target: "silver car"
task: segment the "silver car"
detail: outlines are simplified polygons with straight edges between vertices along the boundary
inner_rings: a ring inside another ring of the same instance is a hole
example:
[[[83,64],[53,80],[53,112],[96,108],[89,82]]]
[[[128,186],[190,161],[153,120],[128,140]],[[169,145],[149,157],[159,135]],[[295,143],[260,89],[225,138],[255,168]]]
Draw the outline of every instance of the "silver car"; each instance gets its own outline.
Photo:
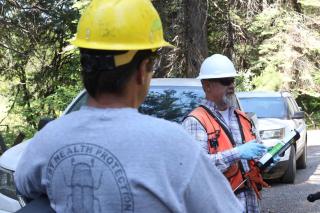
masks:
[[[285,135],[289,133],[293,129],[301,128],[300,139],[285,152],[284,156],[282,156],[280,162],[271,170],[263,175],[265,179],[280,179],[285,183],[294,183],[296,174],[296,169],[304,169],[307,165],[307,131],[304,119],[304,113],[298,105],[292,95],[287,92],[238,92],[237,96],[245,112],[255,112],[258,118],[258,127],[260,132],[260,136],[266,146],[271,147],[275,145],[279,139],[283,139]]]

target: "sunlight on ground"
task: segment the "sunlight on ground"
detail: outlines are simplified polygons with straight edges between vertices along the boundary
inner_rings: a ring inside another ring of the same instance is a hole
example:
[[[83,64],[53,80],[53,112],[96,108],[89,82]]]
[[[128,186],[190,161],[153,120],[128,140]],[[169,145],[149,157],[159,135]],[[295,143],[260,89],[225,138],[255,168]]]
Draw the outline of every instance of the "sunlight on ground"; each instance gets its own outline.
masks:
[[[306,182],[306,183],[315,184],[319,184],[320,182],[320,165],[319,165],[314,172],[309,178]]]
[[[308,144],[308,148],[310,152],[310,149],[317,150],[317,151],[313,151],[308,153],[308,161],[314,161],[312,162],[318,161],[320,155],[320,151],[318,151],[318,149],[316,149],[316,146],[320,146],[318,145],[320,144],[318,139],[320,134],[320,131],[318,130],[314,130],[312,131],[308,131],[308,139],[309,137]],[[317,166],[312,174],[306,182],[306,183],[315,184],[319,184],[320,182],[320,165],[317,165]],[[311,140],[312,139],[314,140]]]

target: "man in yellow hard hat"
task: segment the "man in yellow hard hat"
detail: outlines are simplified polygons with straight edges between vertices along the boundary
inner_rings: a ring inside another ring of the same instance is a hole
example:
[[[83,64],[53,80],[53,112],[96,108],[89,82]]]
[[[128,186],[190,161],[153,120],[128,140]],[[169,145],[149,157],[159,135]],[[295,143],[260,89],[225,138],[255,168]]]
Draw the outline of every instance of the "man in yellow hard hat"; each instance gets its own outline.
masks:
[[[20,161],[15,176],[15,180],[18,191],[24,196],[35,199],[43,194],[47,194],[53,209],[57,212],[176,212],[241,212],[241,205],[233,194],[227,181],[219,171],[211,165],[201,149],[185,131],[177,124],[140,114],[137,109],[144,100],[149,87],[156,50],[162,47],[171,46],[163,38],[161,22],[158,14],[149,0],[93,0],[80,19],[77,36],[73,43],[80,48],[83,82],[89,96],[87,106],[51,122],[39,132],[35,136],[29,144]]]

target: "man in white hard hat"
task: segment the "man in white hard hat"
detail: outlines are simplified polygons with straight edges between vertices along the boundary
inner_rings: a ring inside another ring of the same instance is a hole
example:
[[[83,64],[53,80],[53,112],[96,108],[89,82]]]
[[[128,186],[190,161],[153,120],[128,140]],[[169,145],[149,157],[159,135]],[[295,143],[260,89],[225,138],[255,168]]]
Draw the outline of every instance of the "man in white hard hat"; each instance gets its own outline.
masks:
[[[244,182],[246,172],[250,171],[254,166],[253,160],[261,157],[266,151],[266,147],[257,142],[251,122],[244,113],[234,107],[233,105],[235,89],[235,78],[237,74],[233,64],[227,57],[219,54],[216,54],[209,57],[202,63],[198,79],[201,79],[203,89],[205,93],[205,98],[199,107],[193,110],[184,120],[182,125],[201,145],[204,151],[208,156],[213,165],[217,166],[224,174],[229,181],[234,192],[245,208],[245,212],[260,212],[260,205],[257,196],[252,187],[248,182]],[[259,172],[259,181],[263,181]]]
[[[226,180],[216,167],[212,167],[196,142],[181,126],[175,123],[140,114],[137,109],[143,101],[148,91],[157,49],[171,45],[164,40],[160,17],[149,0],[93,0],[81,18],[78,27],[77,37],[73,44],[80,48],[83,83],[89,95],[87,104],[78,111],[61,117],[46,125],[30,142],[19,163],[15,176],[15,180],[18,191],[24,196],[34,199],[47,192],[51,206],[56,212],[91,213],[113,212],[118,213],[150,213],[183,212],[190,213],[229,212],[236,213],[241,212],[242,206],[233,193]],[[219,200],[229,198],[228,202]]]

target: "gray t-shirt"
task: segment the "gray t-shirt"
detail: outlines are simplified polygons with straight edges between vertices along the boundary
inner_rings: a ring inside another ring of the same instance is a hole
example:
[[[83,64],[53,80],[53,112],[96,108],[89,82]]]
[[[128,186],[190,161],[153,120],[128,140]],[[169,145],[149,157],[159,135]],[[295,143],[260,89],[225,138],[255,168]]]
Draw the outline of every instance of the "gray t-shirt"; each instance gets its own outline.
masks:
[[[242,207],[234,195],[225,177],[214,167],[209,162],[207,158],[200,150],[200,146],[177,124],[138,113],[136,109],[127,108],[119,109],[102,109],[83,107],[80,111],[74,112],[49,123],[45,128],[36,134],[29,144],[20,161],[15,174],[15,180],[18,191],[26,197],[35,198],[41,194],[47,194],[50,200],[51,206],[58,212],[90,212],[94,213],[113,212],[117,213],[122,212],[194,212],[241,212]]]

